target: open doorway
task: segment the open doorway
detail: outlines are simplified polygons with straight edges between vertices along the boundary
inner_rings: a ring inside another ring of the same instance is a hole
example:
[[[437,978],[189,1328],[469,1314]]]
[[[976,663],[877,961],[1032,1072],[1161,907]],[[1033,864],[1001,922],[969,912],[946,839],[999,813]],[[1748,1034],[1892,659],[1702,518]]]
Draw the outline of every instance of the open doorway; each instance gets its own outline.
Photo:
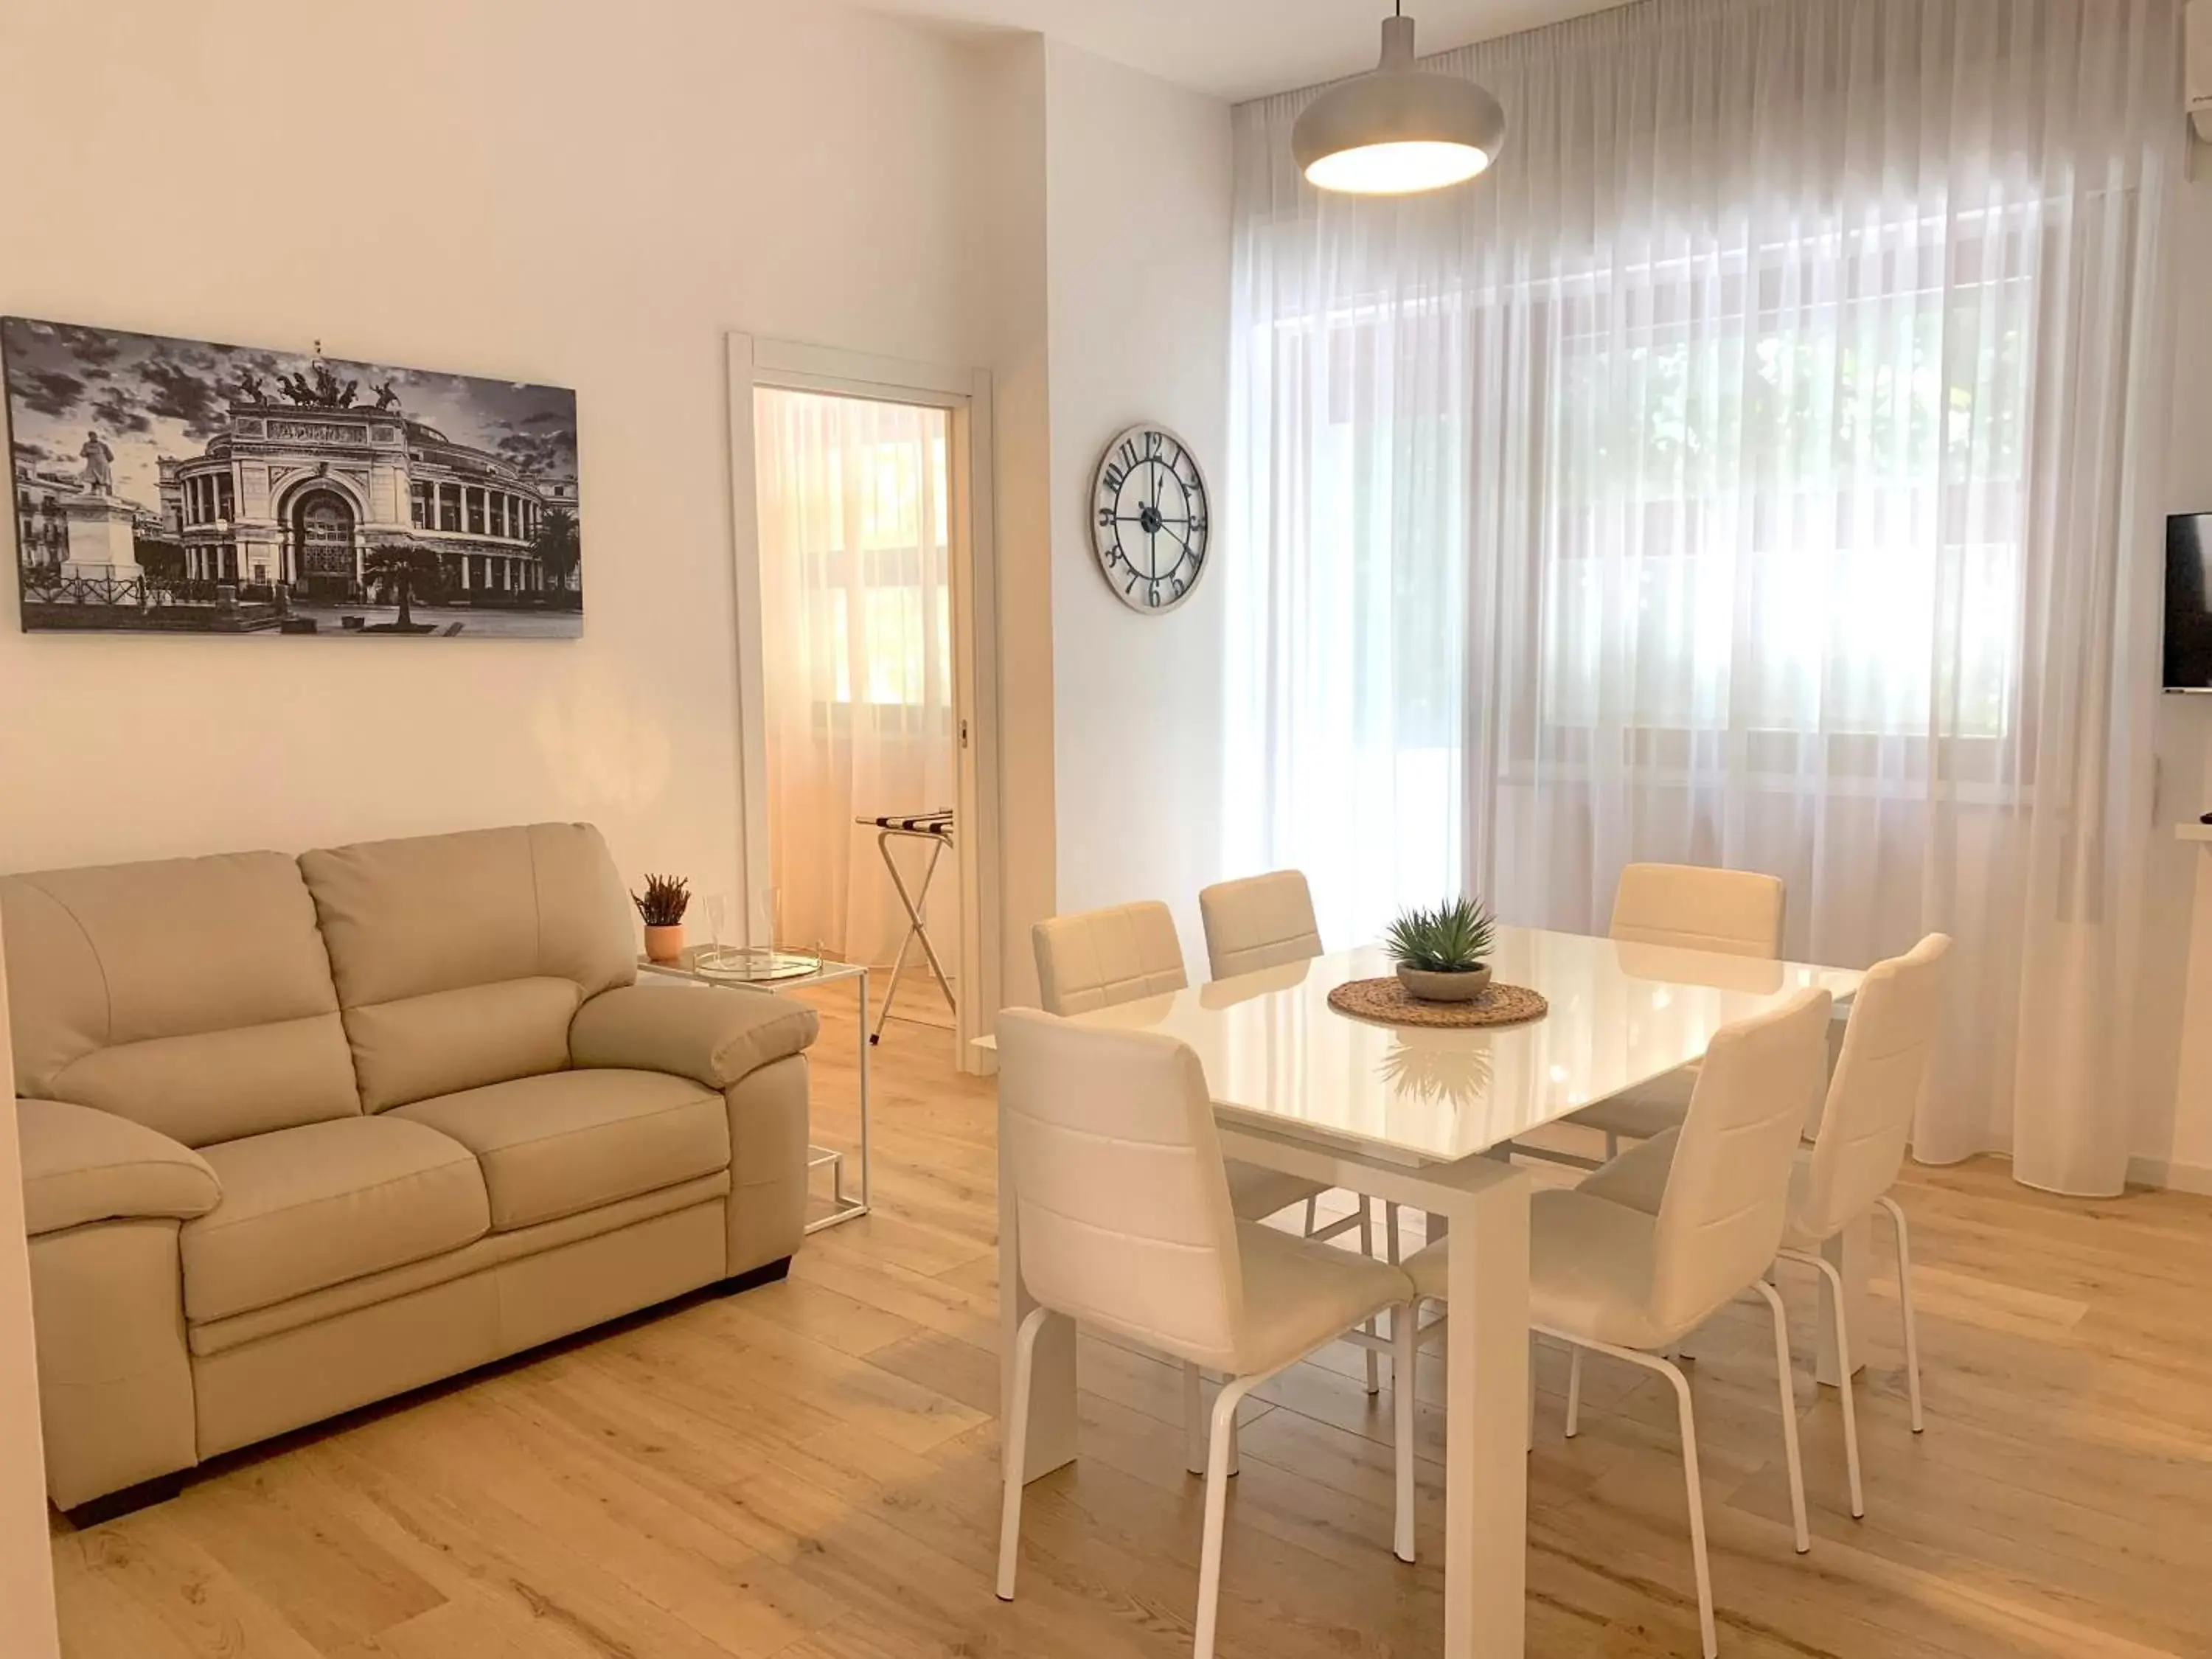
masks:
[[[1000,977],[1000,822],[989,375],[734,333],[729,340],[732,500],[738,609],[743,839],[740,857],[746,938],[868,966],[869,1021],[883,1042],[942,1045],[961,1071],[985,1069],[969,1040],[993,1030]]]
[[[951,414],[943,408],[761,385],[754,392],[755,478],[757,502],[769,854],[777,943],[869,966],[877,1000],[871,1035],[881,1037],[908,1024],[956,1030],[961,908],[957,857],[957,726],[953,671]]]

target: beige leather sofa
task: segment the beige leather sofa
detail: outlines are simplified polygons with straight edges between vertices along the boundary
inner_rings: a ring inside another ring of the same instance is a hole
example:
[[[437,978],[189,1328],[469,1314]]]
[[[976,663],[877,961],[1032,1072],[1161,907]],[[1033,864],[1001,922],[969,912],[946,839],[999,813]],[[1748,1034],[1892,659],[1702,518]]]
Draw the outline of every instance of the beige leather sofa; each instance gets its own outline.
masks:
[[[588,825],[543,824],[286,854],[258,853],[0,878],[49,1490],[58,1506],[90,1514],[151,1500],[200,1461],[708,1285],[780,1276],[803,1231],[811,1009],[775,996],[635,983],[634,919],[604,842]]]

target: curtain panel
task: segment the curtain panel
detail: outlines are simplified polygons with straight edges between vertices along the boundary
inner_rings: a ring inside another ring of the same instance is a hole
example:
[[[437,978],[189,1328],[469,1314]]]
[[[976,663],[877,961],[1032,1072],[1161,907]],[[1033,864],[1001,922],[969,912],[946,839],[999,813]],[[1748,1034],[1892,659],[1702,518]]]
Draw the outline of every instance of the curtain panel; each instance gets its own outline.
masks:
[[[886,965],[906,935],[907,921],[878,853],[876,832],[854,819],[941,810],[953,803],[955,756],[951,651],[947,417],[940,410],[763,387],[755,394],[770,859],[776,885],[775,929],[778,943],[825,950],[846,961]],[[929,915],[957,915],[957,861],[945,859],[931,887]],[[892,843],[914,887],[927,848],[911,842]]]
[[[1641,859],[1760,868],[1787,880],[1791,956],[1865,965],[1939,929],[1957,938],[1946,1053],[1915,1133],[1923,1160],[2008,1150],[2021,1180],[2066,1192],[2115,1193],[2124,1182],[2159,651],[2158,470],[2167,418],[2166,217],[2182,161],[2177,0],[1655,0],[1430,59],[1488,86],[1508,112],[1508,143],[1490,174],[1461,189],[1397,201],[1323,197],[1298,176],[1289,134],[1308,91],[1237,110],[1227,700],[1231,867],[1304,866],[1333,938],[1371,936],[1394,908],[1467,888],[1520,922],[1602,932],[1620,868]]]

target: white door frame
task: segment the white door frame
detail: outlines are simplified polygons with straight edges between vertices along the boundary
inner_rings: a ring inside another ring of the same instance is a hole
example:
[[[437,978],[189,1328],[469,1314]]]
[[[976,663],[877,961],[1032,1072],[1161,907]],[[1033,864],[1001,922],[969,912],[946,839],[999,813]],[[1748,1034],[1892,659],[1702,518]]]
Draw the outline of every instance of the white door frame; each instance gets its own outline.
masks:
[[[965,1073],[985,1069],[970,1041],[994,1030],[1000,987],[1001,835],[991,380],[988,373],[872,356],[733,331],[727,335],[732,512],[736,603],[741,843],[738,859],[749,943],[757,895],[774,884],[769,850],[763,635],[753,398],[757,387],[817,392],[945,410],[948,418],[954,713],[956,720],[957,836],[960,892],[956,1065]]]

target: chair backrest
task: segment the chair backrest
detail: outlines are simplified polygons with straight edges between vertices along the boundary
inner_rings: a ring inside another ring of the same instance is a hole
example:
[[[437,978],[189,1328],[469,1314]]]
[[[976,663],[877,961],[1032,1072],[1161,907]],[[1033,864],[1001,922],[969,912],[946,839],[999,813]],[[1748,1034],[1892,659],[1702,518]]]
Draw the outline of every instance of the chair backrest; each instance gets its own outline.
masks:
[[[1855,996],[1826,1100],[1795,1222],[1802,1231],[1825,1239],[1864,1212],[1896,1182],[1939,1030],[1949,938],[1932,933],[1905,956],[1881,961],[1868,972]]]
[[[1620,878],[1608,932],[1613,939],[1750,957],[1777,958],[1781,953],[1785,890],[1781,878],[1759,872],[1666,864],[1640,863],[1625,866]]]
[[[1680,1134],[1656,1224],[1651,1310],[1655,1322],[1674,1331],[1686,1331],[1765,1273],[1780,1245],[1788,1213],[1791,1170],[1804,1126],[1826,1079],[1826,1035],[1832,1000],[1825,988],[1802,991],[1775,1012],[1724,1026],[1710,1042]]]
[[[1323,953],[1308,884],[1301,871],[1285,870],[1216,884],[1200,890],[1199,900],[1212,979],[1218,980],[1318,957]]]
[[[1160,1034],[1087,1028],[1035,1010],[1002,1012],[996,1030],[1001,1120],[1016,1210],[1020,1271],[1030,1294],[1047,1307],[1201,1365],[1236,1371],[1244,1313],[1238,1242],[1211,1103],[1199,1060],[1188,1046]]]
[[[1043,920],[1034,925],[1032,935],[1042,1000],[1047,1012],[1073,1015],[1186,988],[1188,982],[1173,919],[1164,903],[1145,902]]]

